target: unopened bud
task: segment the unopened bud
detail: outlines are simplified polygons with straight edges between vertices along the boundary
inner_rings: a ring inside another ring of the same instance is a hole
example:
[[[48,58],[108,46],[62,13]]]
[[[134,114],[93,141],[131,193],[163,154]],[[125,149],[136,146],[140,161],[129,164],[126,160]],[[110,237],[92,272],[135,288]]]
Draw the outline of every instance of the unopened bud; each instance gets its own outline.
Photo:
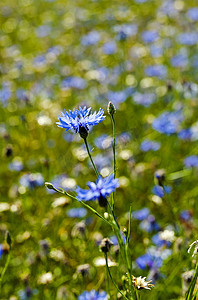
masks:
[[[7,232],[6,230],[6,241],[10,248],[11,248],[12,241],[11,237],[8,230]]]
[[[158,185],[163,186],[164,185],[165,177],[165,170],[164,169],[160,169],[155,172],[155,177],[157,180]]]
[[[111,101],[110,103],[109,101],[107,110],[110,115],[113,115],[116,111],[115,107]]]
[[[54,187],[51,183],[47,182],[45,182],[45,186],[49,189],[54,189]]]

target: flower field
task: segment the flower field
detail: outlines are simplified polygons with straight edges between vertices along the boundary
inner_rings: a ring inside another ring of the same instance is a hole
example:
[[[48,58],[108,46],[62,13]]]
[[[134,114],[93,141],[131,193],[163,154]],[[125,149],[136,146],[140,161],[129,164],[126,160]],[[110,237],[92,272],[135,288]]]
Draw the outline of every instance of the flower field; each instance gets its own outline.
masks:
[[[156,300],[195,300],[198,295],[198,267],[196,255],[198,248],[197,234],[198,226],[198,188],[197,183],[198,165],[198,3],[194,0],[140,0],[126,1],[90,0],[86,1],[40,0],[0,0],[0,139],[1,157],[0,182],[0,300],[34,299],[45,300],[105,300],[109,299]]]

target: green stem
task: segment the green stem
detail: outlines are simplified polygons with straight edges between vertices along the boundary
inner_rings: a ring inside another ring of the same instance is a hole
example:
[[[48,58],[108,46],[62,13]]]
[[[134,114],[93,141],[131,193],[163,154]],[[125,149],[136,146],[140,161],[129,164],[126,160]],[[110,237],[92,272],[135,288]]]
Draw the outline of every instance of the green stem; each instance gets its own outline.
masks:
[[[115,145],[115,121],[113,115],[109,115],[111,116],[112,125],[113,129],[113,151],[114,163],[113,161],[114,169],[114,179],[116,176],[116,160]]]
[[[112,224],[101,215],[93,208],[87,204],[83,201],[79,201],[76,197],[68,193],[62,189],[57,189],[52,185],[51,189],[52,189],[57,192],[61,194],[65,195],[81,203],[82,203],[82,205],[89,209],[89,210],[95,214],[105,222],[112,227]]]
[[[84,141],[86,148],[88,154],[94,169],[97,176],[98,178],[100,176],[98,171],[93,161],[89,148],[87,143],[87,139],[85,137]]]
[[[106,285],[107,293],[109,296],[110,297],[111,297],[110,292],[109,278],[109,274],[107,264],[106,265]]]
[[[10,250],[12,249],[9,249],[9,253],[8,253],[6,262],[0,277],[0,293],[1,295],[2,285],[3,278],[8,267],[10,260]]]
[[[133,284],[132,277],[131,265],[129,260],[128,251],[128,243],[126,240],[126,244],[124,244],[123,239],[121,235],[121,234],[118,222],[117,221],[111,206],[109,202],[107,200],[108,205],[110,209],[110,211],[114,219],[115,223],[114,227],[114,231],[117,237],[120,248],[122,252],[123,260],[124,258],[125,262],[128,272],[129,284],[132,298],[133,300],[135,296]]]
[[[110,117],[111,117],[113,132],[113,146],[112,144],[113,150],[113,156],[114,162],[113,160],[114,174],[114,180],[116,176],[116,160],[115,145],[115,121],[113,116],[111,113]],[[112,205],[114,211],[115,201],[115,194],[113,191],[112,200]]]
[[[109,276],[113,284],[116,288],[119,293],[124,297],[124,299],[128,300],[128,299],[122,292],[117,285],[112,277],[108,264],[108,262],[107,253],[104,253],[105,255],[106,266],[108,271]]]

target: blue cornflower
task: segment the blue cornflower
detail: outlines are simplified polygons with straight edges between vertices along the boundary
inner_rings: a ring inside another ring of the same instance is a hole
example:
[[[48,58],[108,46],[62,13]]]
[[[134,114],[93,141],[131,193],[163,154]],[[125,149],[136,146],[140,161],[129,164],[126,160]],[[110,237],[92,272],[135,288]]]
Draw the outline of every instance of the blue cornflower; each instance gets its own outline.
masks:
[[[192,132],[191,128],[189,128],[181,130],[178,134],[179,139],[184,140],[190,140],[192,137]]]
[[[190,221],[192,218],[192,213],[188,210],[184,210],[182,211],[181,211],[180,215],[180,219],[183,221]]]
[[[67,132],[67,130],[71,129],[80,134],[80,135],[84,140],[87,136],[89,130],[91,126],[96,125],[105,119],[105,116],[103,115],[104,111],[100,108],[98,113],[94,112],[93,114],[90,112],[91,108],[87,108],[85,105],[84,108],[78,107],[80,108],[72,111],[70,109],[68,113],[65,109],[64,114],[62,111],[62,116],[59,116],[58,120],[60,121],[56,123],[58,127],[65,128]]]
[[[183,45],[195,45],[198,41],[198,33],[196,32],[185,32],[180,34],[179,34],[177,38],[179,43]]]
[[[20,183],[20,185],[24,186],[24,187],[32,189],[38,186],[42,186],[44,184],[44,180],[43,177],[41,173],[27,173],[23,175],[22,175],[19,181]]]
[[[187,15],[189,18],[190,19],[193,21],[198,21],[198,7],[194,7],[192,8],[187,11]]]
[[[140,229],[146,232],[158,231],[160,228],[160,227],[156,221],[154,216],[152,215],[148,215],[148,217],[141,221],[141,223],[139,225]]]
[[[133,98],[134,102],[137,102],[135,103],[140,104],[144,106],[145,107],[149,107],[154,101],[155,103],[156,97],[154,93],[144,93],[144,94],[136,92],[135,94],[134,92]]]
[[[159,36],[157,31],[149,30],[148,31],[144,31],[142,34],[142,38],[145,43],[151,43],[155,41],[159,38]]]
[[[183,118],[182,113],[179,111],[175,111],[173,112],[164,112],[153,121],[152,127],[159,132],[162,133],[169,135],[177,132],[178,130],[178,128]]]
[[[71,208],[67,213],[68,216],[72,218],[82,218],[86,216],[87,212],[88,211],[84,208],[83,207],[79,208]]]
[[[105,291],[100,292],[93,290],[89,291],[91,292],[85,291],[78,297],[78,300],[107,300],[108,298],[108,297]]]
[[[155,185],[152,190],[153,194],[154,194],[162,198],[163,196],[164,198],[164,191],[162,187],[158,185]]]
[[[167,70],[166,66],[162,65],[152,65],[148,66],[145,70],[145,73],[147,76],[156,77],[162,78],[166,77],[167,74]]]
[[[100,176],[96,182],[97,183],[90,182],[86,183],[89,188],[89,190],[85,190],[80,188],[81,187],[77,187],[76,191],[78,200],[81,201],[98,200],[100,206],[104,207],[107,205],[107,201],[106,197],[107,197],[113,192],[114,192],[117,187],[119,187],[119,183],[118,179],[114,179],[114,175],[112,173],[110,176],[103,178]]]
[[[149,216],[150,210],[146,207],[145,207],[141,209],[133,212],[132,217],[134,217],[136,219],[141,221],[145,219]]]
[[[198,156],[196,155],[192,155],[187,157],[186,157],[184,161],[185,167],[188,168],[194,167],[198,167]]]
[[[140,148],[143,152],[146,152],[151,150],[156,151],[160,149],[161,144],[157,142],[149,140],[150,139],[146,139],[141,143]]]

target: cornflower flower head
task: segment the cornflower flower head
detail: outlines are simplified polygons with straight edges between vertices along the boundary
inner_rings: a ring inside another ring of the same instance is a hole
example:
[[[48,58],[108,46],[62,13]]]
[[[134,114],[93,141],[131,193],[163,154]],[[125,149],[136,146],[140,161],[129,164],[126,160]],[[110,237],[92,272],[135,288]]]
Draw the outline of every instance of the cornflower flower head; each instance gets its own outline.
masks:
[[[119,183],[118,179],[114,179],[114,175],[112,173],[110,176],[103,178],[100,176],[96,182],[97,183],[92,182],[88,182],[87,185],[89,188],[89,190],[85,190],[80,188],[81,187],[77,187],[76,191],[78,200],[81,201],[98,200],[101,207],[105,207],[107,205],[107,201],[106,197],[107,197],[113,192],[114,192],[117,187],[119,187]]]
[[[67,132],[70,129],[74,131],[75,133],[79,133],[82,138],[84,139],[87,137],[90,127],[96,125],[105,119],[104,112],[100,107],[99,111],[96,113],[95,111],[94,113],[90,112],[91,108],[87,108],[85,105],[82,109],[79,105],[79,109],[75,109],[71,110],[70,109],[68,113],[65,109],[61,116],[58,117],[59,122],[56,122],[57,126],[63,128],[65,128]]]

